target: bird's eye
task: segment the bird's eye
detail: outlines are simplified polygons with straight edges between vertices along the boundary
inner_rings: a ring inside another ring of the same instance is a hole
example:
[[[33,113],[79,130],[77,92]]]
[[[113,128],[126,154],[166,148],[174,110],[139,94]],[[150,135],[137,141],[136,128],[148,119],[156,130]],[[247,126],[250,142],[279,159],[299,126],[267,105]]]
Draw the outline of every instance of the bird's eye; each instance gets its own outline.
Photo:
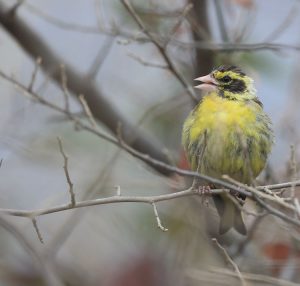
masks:
[[[225,76],[221,79],[224,83],[229,83],[231,81],[231,77],[227,75]]]

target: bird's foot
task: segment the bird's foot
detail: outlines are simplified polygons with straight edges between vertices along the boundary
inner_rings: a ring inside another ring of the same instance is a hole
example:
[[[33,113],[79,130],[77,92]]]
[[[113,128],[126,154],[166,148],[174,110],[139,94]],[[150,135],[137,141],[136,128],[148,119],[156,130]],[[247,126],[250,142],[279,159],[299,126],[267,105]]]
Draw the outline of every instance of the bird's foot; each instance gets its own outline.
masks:
[[[202,200],[202,204],[206,205],[207,208],[209,205],[209,201],[207,197],[209,195],[210,197],[211,193],[212,195],[211,188],[210,186],[198,186],[197,190],[196,188],[196,193],[200,195]]]
[[[195,190],[196,193],[200,195],[210,195],[212,194],[210,186],[198,186]]]

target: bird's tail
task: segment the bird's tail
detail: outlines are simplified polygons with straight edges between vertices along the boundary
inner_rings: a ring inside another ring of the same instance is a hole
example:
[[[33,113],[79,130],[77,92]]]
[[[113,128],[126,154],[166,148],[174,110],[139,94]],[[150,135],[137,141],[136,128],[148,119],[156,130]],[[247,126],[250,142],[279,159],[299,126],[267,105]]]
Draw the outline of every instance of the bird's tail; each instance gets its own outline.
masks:
[[[247,234],[247,230],[243,220],[241,211],[238,208],[226,195],[214,195],[213,198],[216,208],[220,217],[220,221],[219,232],[221,235],[225,233],[231,229],[232,227],[242,235],[246,235]]]

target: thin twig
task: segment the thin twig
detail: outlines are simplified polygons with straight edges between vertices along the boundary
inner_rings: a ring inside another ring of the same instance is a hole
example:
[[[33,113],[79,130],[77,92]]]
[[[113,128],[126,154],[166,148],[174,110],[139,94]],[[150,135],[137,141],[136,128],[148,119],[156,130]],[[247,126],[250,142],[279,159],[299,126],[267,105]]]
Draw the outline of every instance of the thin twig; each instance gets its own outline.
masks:
[[[49,271],[48,266],[45,262],[45,261],[39,253],[27,239],[19,230],[6,220],[6,218],[1,215],[0,216],[0,226],[7,230],[19,243],[23,248],[31,257],[34,263],[38,268],[41,274],[42,281],[43,279],[45,284],[45,285],[49,286],[58,285],[62,285],[60,284],[54,283]]]
[[[42,62],[42,58],[40,57],[38,57],[35,62],[35,64],[31,79],[30,84],[29,82],[28,90],[31,91],[32,91],[35,81],[39,68]]]
[[[73,208],[76,204],[75,195],[73,188],[73,184],[70,177],[68,167],[68,157],[65,153],[63,149],[63,147],[61,139],[58,137],[57,137],[59,148],[61,155],[62,155],[64,160],[64,164],[63,168],[65,173],[66,179],[69,186],[69,192],[71,201],[71,205]]]
[[[79,95],[79,97],[78,97],[81,104],[83,108],[83,110],[91,124],[93,128],[97,128],[97,124],[95,119],[86,101],[84,97],[84,95]]]
[[[226,25],[224,17],[222,10],[223,10],[221,6],[224,3],[218,0],[214,0],[214,5],[216,10],[217,18],[216,16],[218,24],[221,35],[222,41],[224,42],[228,42],[229,40],[229,36],[227,32]]]
[[[266,275],[249,273],[245,273],[243,272],[242,274],[244,279],[245,279],[254,283],[256,283],[252,285],[257,285],[258,282],[260,286],[261,285],[265,284],[275,286],[275,285],[280,286],[296,286],[300,284],[289,281],[268,276]],[[218,273],[224,275],[237,277],[237,275],[235,272],[227,270],[228,269],[219,269],[215,268],[211,270],[215,276],[217,272]]]
[[[213,238],[212,240],[222,252],[223,255],[226,260],[233,268],[240,280],[241,281],[241,285],[245,286],[247,285],[237,265],[232,259],[229,255],[224,247],[220,244],[216,238]]]
[[[255,52],[265,50],[274,52],[287,51],[295,51],[300,52],[300,46],[296,45],[292,45],[283,43],[271,43],[267,42],[249,43],[217,43],[197,41],[191,42],[186,42],[173,39],[172,44],[185,49],[196,49],[214,51],[227,53],[230,52]]]
[[[103,64],[107,58],[110,51],[113,46],[114,42],[114,38],[108,35],[107,40],[105,40],[93,62],[87,75],[87,79],[88,78],[94,81],[101,68]]]
[[[247,43],[213,43],[209,41],[205,42],[204,41],[188,42],[174,39],[170,40],[169,36],[155,35],[152,32],[151,35],[155,36],[165,42],[169,41],[170,44],[186,49],[198,49],[215,51],[222,52],[238,52],[242,51],[253,52],[263,50],[275,51],[290,50],[300,51],[300,46],[291,45],[282,43],[278,43],[262,42],[249,44]],[[59,27],[64,29],[86,33],[98,34],[100,33],[112,36],[122,36],[123,38],[130,39],[141,42],[151,42],[153,41],[146,36],[141,34],[137,36],[135,32],[128,31],[124,31],[117,30],[110,28],[106,28],[92,27],[84,26],[73,23],[68,23],[47,14],[43,11],[34,6],[27,2],[24,6],[26,6],[30,12],[34,13],[41,17],[45,20]]]
[[[36,15],[45,21],[52,24],[61,29],[64,29],[70,31],[82,33],[98,34],[102,33],[111,35],[115,35],[117,33],[111,30],[102,28],[98,25],[98,27],[96,26],[86,26],[75,23],[69,23],[56,17],[51,15],[39,8],[33,5],[27,1],[24,6],[26,7],[29,12]]]
[[[295,207],[291,204],[287,203],[284,199],[279,197],[276,195],[271,195],[261,192],[255,188],[241,183],[234,179],[226,175],[223,175],[222,177],[233,184],[234,184],[240,187],[244,188],[248,191],[252,193],[256,196],[275,202],[280,205],[290,210],[295,211]]]
[[[153,207],[154,213],[157,223],[158,228],[159,228],[163,231],[165,232],[169,230],[163,226],[160,219],[156,206],[157,205],[153,202],[151,203]]]
[[[189,95],[193,101],[198,102],[198,100],[194,92],[194,91],[182,75],[177,69],[176,67],[171,60],[166,50],[162,44],[151,34],[144,24],[142,20],[137,14],[132,6],[129,2],[128,0],[121,0],[121,1],[126,9],[135,21],[144,34],[148,36],[151,41],[156,47],[165,61],[170,71],[186,89]]]
[[[47,248],[45,252],[46,258],[47,256],[47,261],[55,261],[55,258],[60,249],[63,247],[68,238],[73,232],[76,227],[81,224],[79,223],[85,220],[85,217],[89,209],[75,209],[67,218],[62,225],[60,225],[55,234],[47,244]],[[106,184],[109,177],[121,153],[119,148],[99,171],[97,178],[91,182],[87,188],[81,192],[81,200],[87,200],[93,198],[97,193],[101,193],[104,189],[103,189]]]
[[[152,63],[145,60],[141,58],[130,52],[128,52],[127,55],[141,64],[148,67],[153,67],[163,69],[168,69],[170,68],[166,65],[156,63]]]
[[[44,243],[43,238],[37,224],[36,218],[32,218],[31,221],[32,219],[33,226],[36,232],[40,242],[43,244]]]
[[[260,190],[266,189],[266,188],[270,190],[277,190],[286,188],[290,188],[293,184],[296,186],[300,186],[300,180],[295,180],[297,181],[293,181],[281,183],[268,185],[262,186],[258,186],[257,189]]]
[[[290,25],[297,17],[296,17],[299,12],[299,4],[296,0],[287,14],[284,20],[280,23],[278,27],[277,26],[273,32],[264,40],[267,42],[272,42],[276,40]]]
[[[168,44],[173,38],[179,28],[182,24],[188,14],[193,7],[194,5],[192,3],[188,3],[184,8],[180,14],[177,18],[177,20],[171,31],[169,38],[164,44],[164,45],[165,50]]]

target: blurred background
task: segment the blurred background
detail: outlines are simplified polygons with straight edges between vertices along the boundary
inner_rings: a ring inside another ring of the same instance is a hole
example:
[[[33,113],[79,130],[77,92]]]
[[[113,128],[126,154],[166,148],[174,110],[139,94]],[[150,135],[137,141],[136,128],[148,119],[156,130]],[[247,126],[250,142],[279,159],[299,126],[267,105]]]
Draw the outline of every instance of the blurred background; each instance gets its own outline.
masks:
[[[83,93],[97,121],[97,128],[108,134],[115,134],[120,121],[125,138],[135,149],[183,168],[188,168],[181,147],[181,131],[183,120],[202,95],[193,89],[193,78],[209,73],[213,67],[223,64],[234,64],[241,67],[254,78],[258,94],[273,122],[276,138],[276,143],[265,171],[258,180],[260,185],[298,179],[299,136],[300,54],[300,2],[296,0],[281,1],[227,0],[171,0],[131,0],[130,4],[138,18],[142,20],[145,30],[141,29],[121,0],[78,0],[10,1],[0,1],[0,71],[26,86],[32,85],[32,90],[41,97],[63,108],[65,103],[61,67],[63,63],[69,92],[69,107],[71,112],[82,118],[82,109],[77,96]],[[210,202],[192,197],[157,203],[160,219],[168,231],[164,232],[158,228],[151,205],[128,203],[102,205],[44,215],[36,218],[43,244],[29,218],[0,215],[0,285],[132,285],[241,285],[241,281],[221,250],[211,239],[216,237],[239,267],[247,284],[242,285],[296,285],[300,284],[299,265],[300,245],[297,230],[278,219],[269,215],[258,217],[244,216],[250,234],[245,238],[232,231],[222,237],[218,237],[218,218]],[[68,186],[63,168],[63,158],[58,146],[57,137],[61,138],[65,152],[69,158],[69,170],[77,200],[92,199],[116,195],[116,186],[120,186],[122,195],[137,195],[142,196],[164,194],[188,188],[189,182],[141,162],[109,142],[79,128],[67,116],[28,98],[0,75],[0,139],[1,178],[0,205],[1,209],[32,210],[60,205],[69,202]],[[38,56],[43,61],[37,68],[36,79],[32,80]]]

